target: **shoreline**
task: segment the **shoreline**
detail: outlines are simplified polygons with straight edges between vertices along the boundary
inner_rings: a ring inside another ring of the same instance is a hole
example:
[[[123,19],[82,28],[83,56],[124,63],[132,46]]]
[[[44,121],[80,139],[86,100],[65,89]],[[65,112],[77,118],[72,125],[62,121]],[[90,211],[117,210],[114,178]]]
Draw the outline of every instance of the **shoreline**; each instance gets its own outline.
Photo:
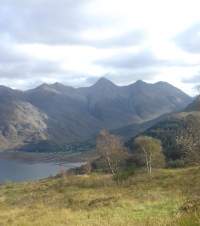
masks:
[[[87,162],[91,162],[98,158],[98,156],[93,149],[82,152],[73,152],[69,153],[65,152],[61,153],[45,153],[25,152],[0,152],[0,158],[1,156],[1,155],[5,158],[12,160],[16,162],[26,163],[28,164],[53,162],[57,163],[62,162],[62,164],[65,163],[76,163]]]

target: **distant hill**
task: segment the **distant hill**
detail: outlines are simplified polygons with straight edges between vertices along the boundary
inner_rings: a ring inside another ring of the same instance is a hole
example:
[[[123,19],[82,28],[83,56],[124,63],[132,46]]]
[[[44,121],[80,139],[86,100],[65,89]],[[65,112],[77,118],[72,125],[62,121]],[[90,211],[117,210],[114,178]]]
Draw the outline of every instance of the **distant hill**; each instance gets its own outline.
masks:
[[[132,137],[137,135],[143,132],[147,129],[149,128],[163,119],[172,114],[173,113],[168,113],[160,116],[159,117],[149,121],[138,124],[136,123],[126,126],[115,129],[110,131],[110,133],[116,135],[125,137],[124,138],[124,140],[125,142],[131,139]]]
[[[25,148],[25,150],[36,150],[41,151],[41,144],[45,149],[49,149],[51,145],[55,151],[61,148],[60,144],[86,141],[98,135],[100,130],[104,129],[109,130],[116,130],[123,127],[129,127],[137,124],[138,130],[141,124],[144,128],[148,127],[150,120],[154,120],[163,115],[184,109],[192,100],[192,98],[180,90],[165,82],[159,82],[155,84],[149,84],[142,81],[138,81],[130,85],[120,87],[105,78],[101,78],[93,85],[89,87],[79,88],[74,88],[57,83],[50,85],[44,84],[34,89],[23,92],[18,90],[14,90],[0,85],[0,150]],[[124,135],[129,136],[125,130]]]
[[[197,96],[193,102],[186,107],[183,111],[185,112],[200,111],[200,96]]]

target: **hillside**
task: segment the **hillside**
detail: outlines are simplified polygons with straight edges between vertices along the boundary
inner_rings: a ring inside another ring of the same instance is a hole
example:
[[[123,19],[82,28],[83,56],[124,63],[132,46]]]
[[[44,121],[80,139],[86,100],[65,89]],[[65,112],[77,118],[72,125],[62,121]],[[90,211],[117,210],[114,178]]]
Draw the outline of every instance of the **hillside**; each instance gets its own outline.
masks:
[[[181,151],[177,145],[177,141],[175,140],[188,128],[186,128],[189,122],[193,127],[193,128],[199,130],[200,126],[200,97],[198,96],[195,100],[184,109],[180,112],[169,116],[160,121],[146,130],[141,132],[140,135],[144,135],[151,136],[158,139],[162,141],[163,150],[167,160],[173,160],[180,159],[182,155],[181,156]],[[132,137],[131,139],[127,141],[126,145],[133,149],[133,145],[134,139],[136,137]]]
[[[183,111],[186,112],[192,112],[196,111],[200,112],[200,96],[197,96],[193,102],[186,107]]]
[[[100,78],[92,87],[74,88],[57,83],[50,85],[44,84],[34,89],[23,92],[0,86],[0,105],[1,109],[0,114],[0,141],[2,141],[0,145],[0,150],[9,150],[16,149],[46,151],[50,148],[52,152],[66,147],[60,147],[60,144],[86,141],[98,135],[100,130],[104,129],[109,130],[114,130],[134,124],[139,128],[140,123],[148,123],[148,121],[156,119],[164,114],[183,109],[192,101],[191,97],[167,83],[161,82],[154,84],[148,84],[142,81],[137,82],[127,86],[120,87],[105,78]],[[122,135],[130,136],[126,132]]]
[[[47,126],[45,122],[48,118],[48,117],[45,113],[40,111],[32,105],[23,99],[23,92],[13,90],[6,87],[0,86],[0,110],[1,108],[0,115],[0,150],[7,149],[19,146],[26,142],[27,144],[30,140],[36,143],[41,140],[48,139],[49,136],[47,132],[46,133]]]
[[[10,226],[21,225],[33,226],[31,225],[43,226],[66,225],[74,226],[83,225],[91,226],[95,225],[118,226],[130,226],[134,225],[139,226],[152,225],[150,226],[165,225],[182,226],[199,225],[200,209],[200,199],[199,192],[200,182],[199,180],[200,172],[198,168],[185,168],[185,169],[154,171],[151,180],[147,179],[146,174],[140,171],[128,180],[119,185],[115,184],[110,175],[101,175],[95,174],[79,176],[70,175],[65,178],[52,179],[53,178],[35,182],[28,182],[16,184],[6,181],[3,186],[0,186],[0,225]]]
[[[124,141],[127,142],[134,136],[135,136],[145,131],[149,128],[150,128],[154,125],[168,116],[172,114],[173,113],[166,113],[168,114],[164,114],[159,117],[149,121],[138,124],[138,123],[131,124],[127,126],[121,127],[114,130],[111,130],[110,133],[116,135],[124,137]]]

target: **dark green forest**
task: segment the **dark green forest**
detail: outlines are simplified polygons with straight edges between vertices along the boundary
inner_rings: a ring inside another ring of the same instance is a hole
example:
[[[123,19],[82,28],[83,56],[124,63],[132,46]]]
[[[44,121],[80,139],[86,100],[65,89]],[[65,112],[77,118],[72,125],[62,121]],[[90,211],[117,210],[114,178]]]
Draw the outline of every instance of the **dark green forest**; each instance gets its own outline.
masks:
[[[157,139],[161,140],[163,149],[163,153],[165,156],[167,162],[179,160],[183,157],[183,154],[181,150],[181,146],[178,144],[177,140],[182,136],[187,133],[189,133],[188,128],[188,126],[192,127],[194,131],[194,135],[198,136],[198,129],[200,125],[199,117],[198,113],[194,114],[182,113],[170,116],[156,124],[140,134],[134,137],[127,142],[126,141],[126,146],[129,147],[132,152],[134,152],[134,139],[140,135],[145,136],[150,136]]]

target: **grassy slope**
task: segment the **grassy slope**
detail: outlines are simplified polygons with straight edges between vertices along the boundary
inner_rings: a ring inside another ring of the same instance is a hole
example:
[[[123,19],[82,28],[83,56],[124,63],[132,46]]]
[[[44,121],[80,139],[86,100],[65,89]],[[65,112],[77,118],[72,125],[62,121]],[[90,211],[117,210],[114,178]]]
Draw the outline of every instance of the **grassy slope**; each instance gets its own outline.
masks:
[[[12,184],[5,181],[5,185],[0,187],[0,225],[36,225],[41,226],[62,225],[82,225],[86,226],[91,225],[109,225],[113,226],[124,225],[186,225],[199,225],[199,217],[198,206],[200,198],[199,187],[200,189],[200,181],[199,179],[200,173],[198,168],[186,168],[188,169],[166,170],[154,173],[152,180],[148,180],[145,174],[141,171],[127,181],[119,185],[115,184],[109,175],[101,175],[93,174],[89,176],[69,176],[65,178],[51,179],[35,182]],[[182,205],[188,206],[189,210],[183,210]]]

